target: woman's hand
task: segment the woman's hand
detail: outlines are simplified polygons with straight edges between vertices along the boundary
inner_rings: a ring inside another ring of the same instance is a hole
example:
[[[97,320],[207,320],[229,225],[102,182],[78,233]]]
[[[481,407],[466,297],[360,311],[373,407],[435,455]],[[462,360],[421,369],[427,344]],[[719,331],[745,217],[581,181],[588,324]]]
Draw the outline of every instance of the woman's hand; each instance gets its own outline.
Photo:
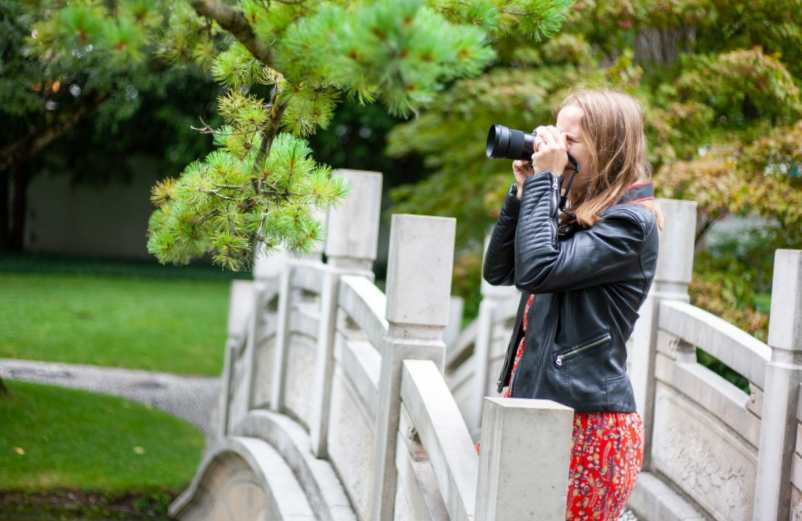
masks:
[[[535,151],[532,155],[532,161],[535,172],[549,171],[556,176],[562,176],[568,161],[567,150],[567,144],[565,134],[555,126],[539,126],[534,130],[537,134],[534,141],[535,147]]]
[[[517,196],[519,200],[522,196],[523,185],[526,177],[534,175],[533,165],[529,161],[521,160],[515,160],[513,163],[513,171],[517,188]]]

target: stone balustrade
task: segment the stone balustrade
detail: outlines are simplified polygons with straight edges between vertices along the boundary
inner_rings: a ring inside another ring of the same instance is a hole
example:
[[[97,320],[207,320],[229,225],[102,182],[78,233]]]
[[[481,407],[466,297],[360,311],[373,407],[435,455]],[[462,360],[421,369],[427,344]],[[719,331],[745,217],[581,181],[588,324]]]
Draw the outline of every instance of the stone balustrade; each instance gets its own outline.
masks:
[[[235,499],[252,511],[294,512],[328,520],[554,520],[563,518],[573,411],[554,402],[499,398],[494,385],[517,312],[518,290],[483,283],[479,317],[462,331],[453,324],[461,319],[461,301],[450,296],[455,224],[454,219],[411,215],[393,215],[388,272],[384,290],[375,285],[372,268],[377,246],[381,185],[380,173],[339,170],[353,188],[348,200],[319,218],[326,223],[326,243],[305,257],[281,252],[258,256],[253,281],[236,281],[232,289],[217,439],[209,449],[193,484],[170,509],[181,518],[208,518],[202,506]],[[799,399],[802,363],[802,251],[780,250],[775,255],[769,340],[765,343],[689,302],[687,289],[692,277],[696,207],[694,202],[658,199],[666,219],[655,278],[628,344],[628,369],[645,427],[644,468],[629,504],[641,520],[802,521],[802,403]],[[749,388],[740,388],[696,361],[700,348],[742,376]],[[282,496],[297,498],[299,489],[307,502],[295,510]],[[275,476],[259,465],[282,460]],[[477,456],[472,442],[482,438],[482,452]],[[298,485],[285,483],[290,474]]]
[[[446,341],[457,347],[461,335],[449,324],[461,316],[460,301],[450,296],[456,223],[454,219],[402,214],[392,216],[387,275],[384,290],[375,285],[372,264],[376,256],[381,188],[381,174],[349,170],[337,172],[352,188],[344,203],[319,216],[326,229],[326,243],[305,257],[283,252],[258,255],[253,281],[232,284],[229,327],[217,433],[191,486],[172,504],[171,513],[181,519],[240,518],[240,514],[273,513],[267,519],[313,519],[374,521],[411,520],[519,520],[522,512],[533,512],[531,519],[550,520],[564,516],[572,410],[552,402],[484,399],[473,386],[475,424],[484,432],[481,458],[472,447],[477,431],[471,432],[443,373],[447,358]],[[546,468],[563,469],[553,474],[510,473],[507,468],[515,457],[531,458]],[[513,501],[513,495],[525,490],[534,492]],[[268,465],[274,465],[282,471],[274,476]]]

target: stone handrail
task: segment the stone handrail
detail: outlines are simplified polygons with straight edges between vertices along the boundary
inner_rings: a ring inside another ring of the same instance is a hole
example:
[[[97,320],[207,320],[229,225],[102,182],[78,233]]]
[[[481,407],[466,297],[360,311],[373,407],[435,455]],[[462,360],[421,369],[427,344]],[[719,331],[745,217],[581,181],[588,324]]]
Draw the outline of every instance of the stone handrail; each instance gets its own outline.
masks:
[[[382,340],[389,330],[389,323],[383,315],[386,304],[386,296],[367,278],[350,275],[342,276],[340,283],[338,304],[340,308],[367,336],[369,341],[374,345],[381,345]]]
[[[685,302],[668,300],[660,303],[658,327],[690,344],[703,348],[707,352],[762,388],[764,387],[764,367],[771,357],[771,348],[745,331],[709,312]]]
[[[428,455],[451,521],[469,520],[473,516],[478,473],[478,459],[468,429],[439,369],[431,361],[407,360],[404,364],[401,389],[402,401]]]

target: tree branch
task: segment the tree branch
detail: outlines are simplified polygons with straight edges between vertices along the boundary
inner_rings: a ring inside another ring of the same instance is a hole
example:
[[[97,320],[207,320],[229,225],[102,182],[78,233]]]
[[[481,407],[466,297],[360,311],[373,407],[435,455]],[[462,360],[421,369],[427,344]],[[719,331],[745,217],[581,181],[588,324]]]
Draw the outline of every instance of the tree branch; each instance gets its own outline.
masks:
[[[267,65],[272,65],[272,57],[269,48],[265,47],[256,37],[250,25],[242,12],[217,0],[190,0],[190,4],[199,15],[213,20],[230,33],[251,52],[255,58]]]
[[[104,94],[94,96],[71,113],[65,115],[58,123],[48,126],[43,129],[37,128],[32,129],[27,135],[0,149],[0,171],[11,169],[16,165],[22,163],[35,156],[54,141],[73,128],[85,118],[93,113],[108,96]]]

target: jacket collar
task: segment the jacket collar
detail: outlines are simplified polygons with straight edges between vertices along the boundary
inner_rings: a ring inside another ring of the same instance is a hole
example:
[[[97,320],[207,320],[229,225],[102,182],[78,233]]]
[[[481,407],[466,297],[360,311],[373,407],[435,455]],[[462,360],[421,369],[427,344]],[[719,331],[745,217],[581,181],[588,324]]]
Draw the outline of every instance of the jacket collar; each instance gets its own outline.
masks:
[[[654,193],[653,182],[650,180],[645,180],[634,183],[630,185],[625,193],[618,199],[617,204],[640,201],[641,200],[654,199]]]

